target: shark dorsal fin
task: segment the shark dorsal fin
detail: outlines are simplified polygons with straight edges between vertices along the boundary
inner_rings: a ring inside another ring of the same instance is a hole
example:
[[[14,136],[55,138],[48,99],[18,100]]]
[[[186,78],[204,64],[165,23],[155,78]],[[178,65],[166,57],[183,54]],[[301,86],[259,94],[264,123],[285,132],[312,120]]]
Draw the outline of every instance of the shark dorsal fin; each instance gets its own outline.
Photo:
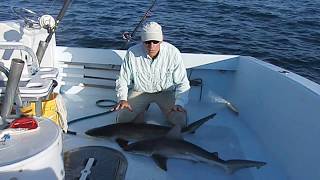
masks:
[[[171,128],[171,129],[166,135],[167,138],[174,139],[183,139],[181,133],[181,126],[179,125],[175,125],[175,126]]]

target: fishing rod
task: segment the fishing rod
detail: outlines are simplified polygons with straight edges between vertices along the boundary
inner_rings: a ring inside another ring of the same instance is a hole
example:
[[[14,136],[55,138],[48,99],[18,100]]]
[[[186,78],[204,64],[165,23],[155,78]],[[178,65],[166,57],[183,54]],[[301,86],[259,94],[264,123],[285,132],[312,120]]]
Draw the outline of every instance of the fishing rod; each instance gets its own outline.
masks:
[[[134,35],[138,29],[143,23],[147,18],[149,16],[150,16],[152,8],[153,8],[156,2],[156,0],[154,0],[151,5],[148,9],[144,14],[144,15],[141,19],[139,23],[137,25],[132,32],[133,33],[128,32],[124,32],[123,35],[123,39],[127,41],[126,42],[123,48],[124,49],[126,49],[130,41],[134,36]]]
[[[43,27],[47,29],[49,34],[46,39],[45,41],[40,41],[39,44],[38,48],[36,53],[38,61],[39,61],[39,66],[41,62],[48,46],[52,38],[52,37],[56,30],[58,26],[65,14],[72,0],[64,0],[64,2],[63,6],[55,20],[55,24],[52,27],[47,24]]]

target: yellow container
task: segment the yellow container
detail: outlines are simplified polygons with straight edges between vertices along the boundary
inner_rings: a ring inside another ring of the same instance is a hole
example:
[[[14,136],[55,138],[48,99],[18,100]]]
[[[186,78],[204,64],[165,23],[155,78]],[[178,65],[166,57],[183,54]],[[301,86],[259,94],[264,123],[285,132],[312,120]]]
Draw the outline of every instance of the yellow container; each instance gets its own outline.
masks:
[[[56,124],[60,126],[59,120],[59,116],[57,106],[56,98],[58,94],[56,93],[52,93],[47,100],[42,101],[42,108],[41,106],[42,117],[48,118],[55,122]],[[35,116],[36,114],[35,110],[36,108],[35,102],[31,102],[29,106],[21,108],[20,110],[23,115],[30,116]]]

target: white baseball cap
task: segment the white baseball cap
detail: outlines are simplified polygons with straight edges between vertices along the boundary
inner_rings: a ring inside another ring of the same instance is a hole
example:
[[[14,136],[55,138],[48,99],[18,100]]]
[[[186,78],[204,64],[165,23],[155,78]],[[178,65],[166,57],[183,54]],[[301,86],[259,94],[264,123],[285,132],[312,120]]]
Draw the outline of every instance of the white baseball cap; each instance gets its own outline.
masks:
[[[163,35],[161,26],[158,23],[154,22],[150,22],[148,23],[147,23],[143,26],[141,34],[141,39],[143,42],[151,40],[162,41],[163,41]]]

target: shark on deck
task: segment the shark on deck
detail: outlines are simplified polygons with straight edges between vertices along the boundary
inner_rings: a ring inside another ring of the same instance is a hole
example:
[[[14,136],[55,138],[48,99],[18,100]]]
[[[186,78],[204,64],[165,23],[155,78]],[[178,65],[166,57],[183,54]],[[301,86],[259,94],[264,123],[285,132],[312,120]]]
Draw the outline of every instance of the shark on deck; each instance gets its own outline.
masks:
[[[91,129],[85,132],[88,136],[107,138],[116,139],[125,139],[131,141],[136,141],[164,136],[170,131],[171,127],[152,124],[140,123],[128,122],[130,123],[117,123]],[[192,123],[186,127],[181,130],[181,134],[186,134],[193,133],[203,124],[214,117],[217,113],[213,113],[199,120]]]

